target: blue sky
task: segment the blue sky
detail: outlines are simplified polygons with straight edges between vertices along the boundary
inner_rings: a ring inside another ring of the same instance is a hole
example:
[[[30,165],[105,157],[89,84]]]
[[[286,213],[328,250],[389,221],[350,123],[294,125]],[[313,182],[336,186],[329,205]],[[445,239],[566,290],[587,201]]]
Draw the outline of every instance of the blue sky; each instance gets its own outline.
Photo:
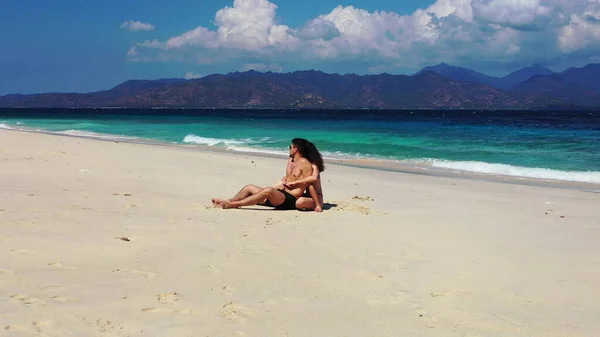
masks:
[[[443,62],[472,68],[493,75],[502,75],[525,65],[541,63],[555,70],[600,61],[600,3],[596,0],[358,0],[310,0],[300,1],[260,0],[181,0],[174,2],[151,0],[105,0],[101,1],[43,0],[4,0],[0,13],[0,94],[47,92],[85,92],[108,89],[128,79],[148,79],[174,77],[193,77],[253,69],[285,72],[303,69],[316,69],[328,72],[368,74],[375,73],[412,74],[424,66]]]

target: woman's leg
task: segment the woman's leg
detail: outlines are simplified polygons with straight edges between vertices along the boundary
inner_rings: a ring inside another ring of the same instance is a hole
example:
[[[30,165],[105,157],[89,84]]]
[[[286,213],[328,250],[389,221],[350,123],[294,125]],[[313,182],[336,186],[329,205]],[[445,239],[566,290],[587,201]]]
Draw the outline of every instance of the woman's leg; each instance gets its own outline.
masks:
[[[304,197],[300,197],[296,202],[296,208],[299,210],[304,210],[306,211],[310,210],[314,210],[315,206],[314,200],[312,198]]]
[[[296,204],[296,208],[300,210],[314,210],[318,206],[319,210],[322,210],[322,202],[323,204],[322,196],[318,195],[318,194],[314,185],[308,185],[308,191],[311,196],[311,198],[306,197],[302,197],[297,200]]]

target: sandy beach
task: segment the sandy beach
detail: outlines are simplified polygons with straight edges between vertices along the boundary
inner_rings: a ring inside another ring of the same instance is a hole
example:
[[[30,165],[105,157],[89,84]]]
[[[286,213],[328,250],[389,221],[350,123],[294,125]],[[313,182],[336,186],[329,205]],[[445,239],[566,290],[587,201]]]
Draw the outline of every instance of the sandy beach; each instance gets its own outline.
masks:
[[[271,185],[285,173],[285,159],[163,146],[106,141],[6,130],[0,130],[0,336],[457,336],[464,337],[511,336],[598,336],[600,332],[600,244],[600,193],[578,189],[535,186],[384,171],[329,164],[322,177],[327,208],[323,213],[270,210],[261,206],[227,211],[211,207],[210,197],[230,197],[246,184]]]

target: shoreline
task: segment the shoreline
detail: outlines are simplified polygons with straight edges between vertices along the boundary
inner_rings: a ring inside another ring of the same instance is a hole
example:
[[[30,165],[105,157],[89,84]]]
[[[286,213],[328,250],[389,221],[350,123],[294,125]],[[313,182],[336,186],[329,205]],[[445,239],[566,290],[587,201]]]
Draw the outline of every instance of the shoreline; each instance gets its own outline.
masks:
[[[417,162],[369,159],[348,159],[326,158],[326,165],[330,164],[358,168],[418,175],[489,182],[550,188],[571,189],[594,193],[600,193],[600,183],[580,182],[576,181],[551,179],[522,177],[490,173],[482,173],[450,168],[438,168],[424,162]],[[125,143],[186,149],[192,151],[210,152],[227,154],[248,156],[256,158],[266,158],[283,159],[287,156],[269,153],[228,149],[219,147],[197,144],[186,144],[174,143],[146,138],[133,139],[137,137],[106,134],[106,137],[102,136],[66,134],[65,133],[42,130],[33,130],[14,128],[0,129],[1,130],[39,134],[44,134],[54,136],[79,138],[110,142]],[[560,172],[572,172],[570,171],[556,171]],[[127,137],[122,139],[117,137]]]

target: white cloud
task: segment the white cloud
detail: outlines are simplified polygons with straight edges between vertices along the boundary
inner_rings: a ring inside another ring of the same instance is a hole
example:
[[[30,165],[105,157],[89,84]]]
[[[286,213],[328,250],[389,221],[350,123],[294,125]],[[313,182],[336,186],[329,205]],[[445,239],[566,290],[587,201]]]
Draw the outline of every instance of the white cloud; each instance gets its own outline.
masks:
[[[296,31],[295,34],[302,39],[309,40],[319,40],[317,39],[329,40],[340,35],[340,31],[336,28],[334,23],[328,20],[320,18],[315,19],[311,20],[302,28]]]
[[[194,46],[194,45],[214,48],[218,47],[216,39],[216,33],[212,32],[205,28],[201,27],[198,27],[195,29],[187,32],[179,36],[173,37],[167,40],[166,45],[167,48],[180,48],[186,46]]]
[[[201,26],[170,38],[164,42],[153,40],[136,44],[128,53],[132,60],[188,62],[207,65],[220,63],[239,64],[245,69],[251,67],[275,71],[282,66],[304,64],[311,68],[319,62],[347,61],[359,65],[363,72],[393,71],[399,68],[414,69],[437,62],[446,62],[456,64],[528,64],[542,60],[563,59],[574,53],[590,52],[589,48],[596,48],[600,39],[600,0],[438,0],[427,8],[419,9],[408,15],[401,15],[395,12],[377,11],[372,12],[351,6],[338,6],[330,12],[309,19],[302,27],[291,28],[278,22],[276,14],[277,6],[267,0],[235,0],[232,6],[225,7],[216,12],[214,22],[216,30]]]
[[[267,47],[290,44],[295,38],[287,26],[275,24],[275,11],[277,6],[266,0],[235,0],[233,6],[220,9],[215,16],[215,23],[218,27],[217,31],[212,31],[200,26],[183,34],[169,39],[166,43],[168,48],[180,48],[190,46],[198,46],[206,48],[216,48],[223,47],[255,51]]]
[[[289,33],[287,26],[277,25],[275,21],[275,11],[277,6],[267,0],[235,0],[233,6],[220,9],[216,14],[215,19],[215,23],[218,27],[218,40],[222,46],[254,50],[283,43],[287,43],[293,39]]]
[[[203,75],[196,73],[190,72],[186,72],[184,76],[185,79],[195,79],[203,77]]]
[[[477,16],[481,21],[499,25],[505,27],[509,27],[517,29],[536,29],[543,28],[552,18],[553,10],[548,6],[542,5],[541,0],[492,0],[490,1],[479,1],[473,3],[473,8]]]
[[[462,20],[466,22],[473,22],[473,17],[472,0],[438,0],[438,1],[425,10],[427,13],[431,13],[438,18],[442,18],[454,15]]]
[[[559,46],[563,52],[573,52],[591,46],[599,47],[600,43],[600,0],[588,1],[589,6],[582,14],[572,14],[569,24],[561,29],[559,32]]]
[[[149,23],[145,23],[138,21],[129,20],[122,23],[120,27],[122,29],[127,29],[130,31],[151,31],[155,29],[155,27]]]
[[[136,50],[136,46],[132,46],[127,53],[127,56],[134,56],[138,55],[137,51]]]
[[[283,72],[283,68],[279,65],[275,64],[244,64],[242,68],[243,71],[253,70],[261,72]]]

